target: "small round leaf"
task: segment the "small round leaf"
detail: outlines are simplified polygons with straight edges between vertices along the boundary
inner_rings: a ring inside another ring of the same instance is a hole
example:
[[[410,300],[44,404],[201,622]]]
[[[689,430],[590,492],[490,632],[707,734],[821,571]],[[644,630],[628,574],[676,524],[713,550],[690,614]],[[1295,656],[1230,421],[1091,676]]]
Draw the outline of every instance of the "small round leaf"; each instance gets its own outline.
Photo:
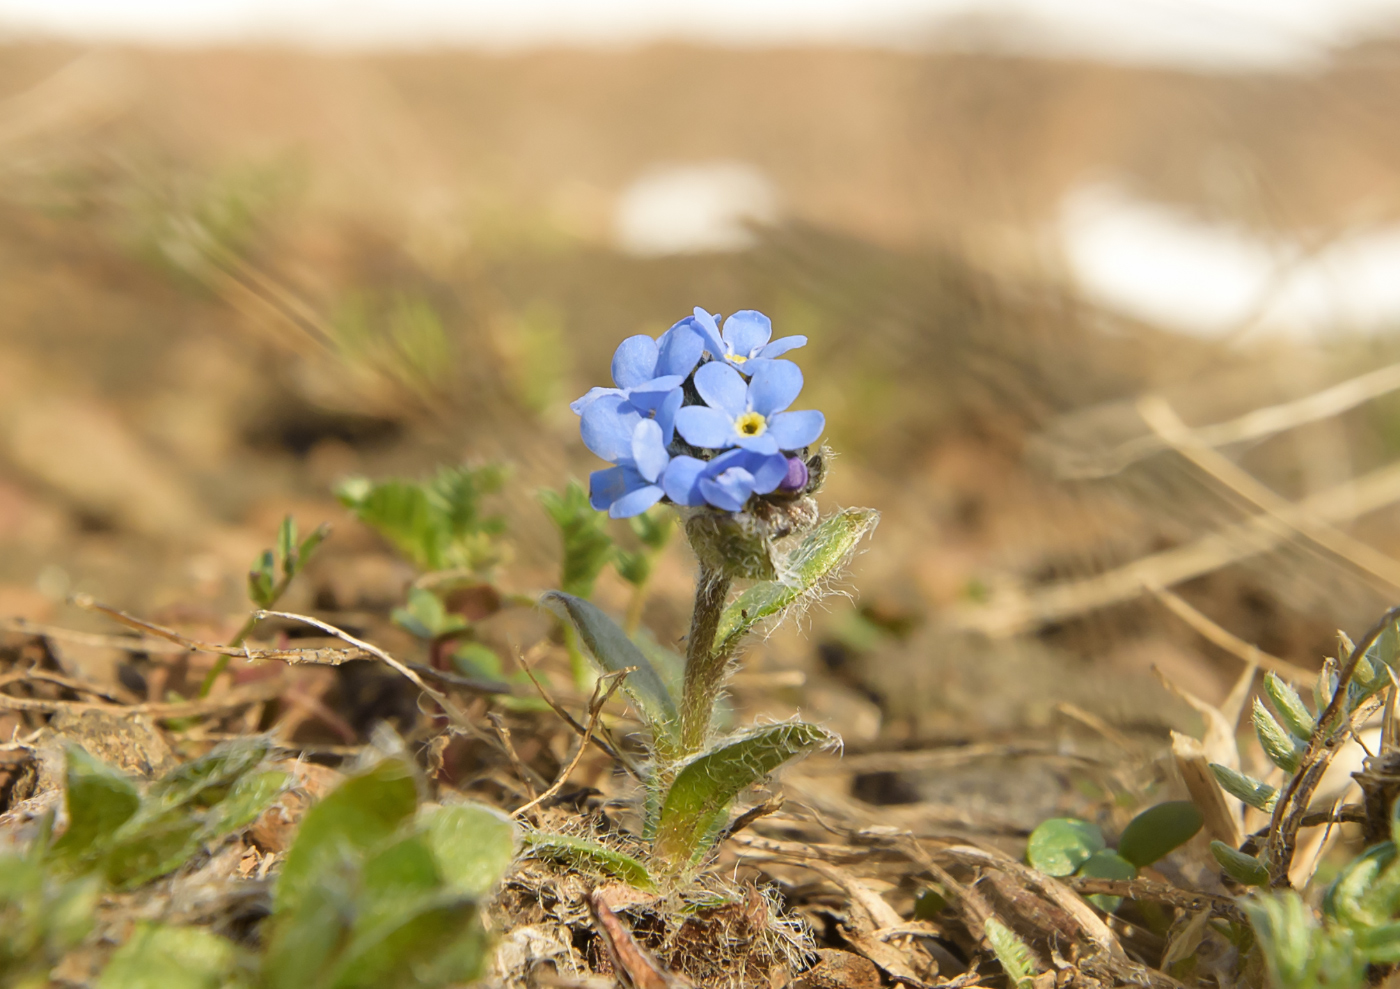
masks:
[[[1114,851],[1104,850],[1095,853],[1080,866],[1076,874],[1082,876],[1114,880],[1131,880],[1137,876],[1137,868]],[[1106,913],[1114,913],[1122,904],[1122,897],[1105,894],[1093,894],[1087,898]]]
[[[1027,850],[1027,859],[1031,865],[1045,874],[1058,877],[1070,875],[1095,853],[1105,848],[1105,841],[1098,827],[1088,821],[1066,818],[1056,818],[1043,821],[1031,834]]]
[[[1118,855],[1139,868],[1152,864],[1192,838],[1202,828],[1203,816],[1191,801],[1172,801],[1155,805],[1138,814],[1125,829],[1119,842]]]

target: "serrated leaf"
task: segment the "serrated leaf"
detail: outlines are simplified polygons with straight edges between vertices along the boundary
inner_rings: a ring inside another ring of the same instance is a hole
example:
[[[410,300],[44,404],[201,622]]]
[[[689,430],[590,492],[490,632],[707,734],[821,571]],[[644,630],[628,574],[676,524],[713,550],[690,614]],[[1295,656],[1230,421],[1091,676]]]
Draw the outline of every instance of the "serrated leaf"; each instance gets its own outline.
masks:
[[[1030,989],[1038,969],[1028,947],[1015,933],[995,918],[990,917],[985,921],[984,932],[988,942],[1005,972],[1010,984],[1018,989]]]
[[[1296,772],[1304,749],[1297,739],[1290,735],[1267,710],[1260,699],[1256,697],[1254,701],[1252,720],[1262,748],[1267,756],[1280,768],[1290,773]]]
[[[1263,685],[1283,726],[1293,735],[1304,740],[1311,738],[1316,726],[1315,720],[1295,689],[1269,670],[1264,677]]]
[[[1137,871],[1135,864],[1114,851],[1105,849],[1093,854],[1076,870],[1075,875],[1114,880],[1130,880],[1136,877]],[[1094,893],[1087,898],[1107,913],[1114,913],[1122,905],[1122,897]]]
[[[654,853],[675,868],[686,868],[707,851],[707,831],[737,795],[792,758],[835,743],[837,737],[820,726],[799,722],[790,722],[757,729],[746,736],[728,742],[688,762],[679,770],[664,797],[658,817]]]
[[[523,837],[524,843],[538,856],[570,865],[582,872],[608,875],[638,889],[650,892],[657,891],[657,883],[646,866],[635,858],[597,842],[575,836],[534,831],[525,831]]]
[[[1106,844],[1100,829],[1090,822],[1069,818],[1055,818],[1044,821],[1033,830],[1027,846],[1027,860],[1035,868],[1047,875],[1059,877],[1071,875],[1095,853],[1104,849]]]
[[[541,604],[573,626],[585,650],[603,673],[614,673],[630,667],[636,667],[623,681],[622,688],[652,730],[659,749],[665,752],[678,731],[678,715],[675,705],[660,676],[650,662],[619,626],[597,607],[584,599],[558,591],[550,591],[542,597]]]
[[[386,840],[406,820],[414,814],[417,804],[417,791],[414,768],[402,759],[390,758],[361,773],[346,780],[307,812],[283,865],[274,896],[274,909],[279,912],[293,909],[321,874],[344,859]]]
[[[1138,814],[1125,829],[1119,841],[1117,852],[1121,857],[1139,868],[1149,866],[1191,839],[1200,829],[1203,823],[1203,815],[1191,801],[1172,801],[1155,805]]]
[[[437,860],[443,879],[450,888],[464,895],[483,897],[499,882],[511,865],[519,839],[519,828],[511,819],[494,808],[478,803],[445,805],[426,814],[422,822],[424,836]]]
[[[1267,865],[1255,857],[1239,851],[1224,843],[1214,839],[1209,847],[1213,856],[1229,876],[1242,884],[1250,886],[1267,886],[1269,879],[1269,871]]]
[[[290,578],[296,573],[299,546],[296,522],[291,514],[285,516],[279,528],[277,540],[277,552],[280,559],[282,572],[285,577]]]
[[[98,989],[224,989],[233,975],[237,950],[230,941],[198,927],[179,927],[139,922],[130,937],[113,955],[97,981]]]
[[[584,598],[591,597],[596,579],[613,554],[613,541],[604,528],[606,516],[592,509],[586,490],[576,481],[571,480],[562,494],[547,489],[539,492],[538,498],[561,535],[563,554],[561,569],[560,589],[569,594]]]
[[[1210,768],[1223,789],[1249,806],[1266,813],[1271,813],[1278,797],[1277,789],[1263,782],[1218,763],[1211,763]]]
[[[879,522],[879,513],[870,509],[848,509],[820,523],[788,557],[783,581],[767,581],[756,584],[746,590],[724,610],[719,623],[715,652],[717,656],[732,656],[745,635],[761,622],[780,613],[807,595],[817,591],[840,572],[858,544]]]
[[[66,748],[66,791],[65,798],[69,821],[67,830],[53,845],[54,854],[64,857],[76,857],[84,855],[134,815],[140,807],[140,797],[134,782],[114,768],[94,758],[81,748],[71,745]]]

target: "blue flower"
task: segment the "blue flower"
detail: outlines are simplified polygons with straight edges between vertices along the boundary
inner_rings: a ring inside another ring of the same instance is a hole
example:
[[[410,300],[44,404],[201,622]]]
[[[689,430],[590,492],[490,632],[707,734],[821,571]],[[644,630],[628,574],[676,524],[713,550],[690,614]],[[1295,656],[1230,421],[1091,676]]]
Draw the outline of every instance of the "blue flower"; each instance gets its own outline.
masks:
[[[637,515],[649,508],[663,497],[662,476],[672,461],[666,450],[660,425],[654,419],[639,419],[634,424],[627,453],[616,457],[617,466],[590,474],[590,503],[595,510],[606,510],[612,518],[625,518]]]
[[[664,473],[661,482],[667,496],[676,504],[697,507],[708,504],[726,511],[741,511],[751,494],[767,494],[778,488],[788,475],[789,467],[787,459],[780,454],[766,454],[740,448],[731,450],[707,462],[686,455],[673,458]]]
[[[616,388],[595,387],[570,405],[571,410],[579,415],[597,399],[609,395],[630,399],[635,396],[639,399],[637,406],[654,409],[669,391],[679,388],[698,363],[706,343],[693,318],[688,317],[675,324],[657,339],[642,335],[631,336],[621,343],[614,354],[611,369]]]
[[[789,336],[769,343],[772,333],[771,319],[756,310],[741,310],[726,318],[722,334],[717,323],[717,315],[712,315],[702,308],[696,307],[694,311],[694,324],[704,339],[706,349],[717,359],[725,362],[746,374],[753,374],[760,365],[791,350],[806,345],[808,337],[800,335]]]
[[[818,411],[785,412],[801,391],[803,379],[800,369],[789,361],[765,360],[754,372],[751,381],[746,384],[740,374],[727,364],[716,361],[702,365],[694,374],[695,388],[707,404],[686,406],[674,412],[674,427],[693,446],[712,449],[723,449],[736,446],[762,454],[775,454],[782,450],[797,450],[815,441],[824,429],[824,415]]]

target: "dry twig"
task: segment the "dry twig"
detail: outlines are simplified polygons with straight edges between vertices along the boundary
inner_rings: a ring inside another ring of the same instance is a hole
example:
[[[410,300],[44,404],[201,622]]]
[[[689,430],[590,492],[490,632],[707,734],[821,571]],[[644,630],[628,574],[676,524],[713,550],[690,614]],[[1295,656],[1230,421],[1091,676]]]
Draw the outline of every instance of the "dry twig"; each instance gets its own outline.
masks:
[[[512,817],[517,818],[539,805],[560,791],[588,748],[589,743],[602,712],[603,707],[629,673],[634,671],[637,667],[630,667],[600,677],[595,685],[594,694],[589,707],[589,717],[583,735],[571,760],[548,789],[512,813]],[[608,686],[603,690],[605,680]]]

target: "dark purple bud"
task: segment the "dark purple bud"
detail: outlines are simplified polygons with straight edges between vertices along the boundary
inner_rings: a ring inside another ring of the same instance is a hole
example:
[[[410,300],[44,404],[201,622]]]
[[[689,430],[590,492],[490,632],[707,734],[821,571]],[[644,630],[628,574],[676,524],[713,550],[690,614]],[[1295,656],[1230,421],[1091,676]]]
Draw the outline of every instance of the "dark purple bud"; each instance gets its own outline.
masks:
[[[798,457],[790,457],[787,462],[788,466],[786,476],[779,485],[779,490],[788,491],[800,491],[807,485],[809,476],[807,467],[804,461]]]

